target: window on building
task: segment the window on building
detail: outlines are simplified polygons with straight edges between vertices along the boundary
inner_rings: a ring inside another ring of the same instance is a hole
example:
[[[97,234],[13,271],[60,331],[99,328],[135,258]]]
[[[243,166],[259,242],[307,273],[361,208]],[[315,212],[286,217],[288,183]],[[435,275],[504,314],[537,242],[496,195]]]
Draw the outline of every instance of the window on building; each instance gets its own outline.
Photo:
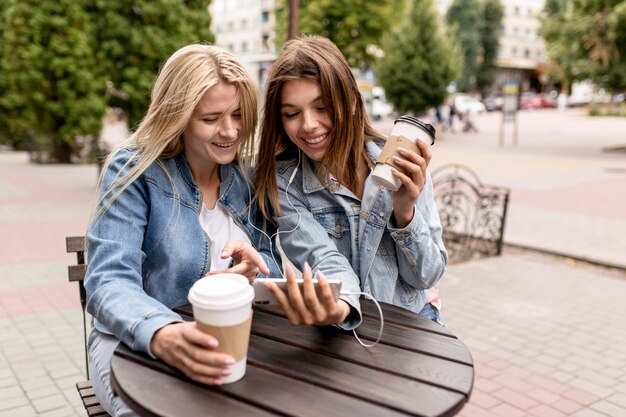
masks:
[[[519,16],[520,11],[518,6],[515,6],[513,10],[514,17],[515,16]]]
[[[233,30],[234,25],[232,21],[230,21],[227,23],[227,27],[229,32]]]
[[[228,44],[227,48],[230,52],[234,53],[235,51],[235,49],[234,44],[230,43],[231,44]]]
[[[519,28],[516,26],[514,26],[512,30],[512,33],[514,37],[518,37],[519,32]]]
[[[268,52],[270,50],[269,43],[269,34],[267,33],[263,33],[262,36],[262,48],[264,52]]]
[[[530,58],[530,51],[527,47],[524,51],[524,57],[526,58]]]
[[[268,23],[269,21],[269,12],[267,11],[263,11],[261,15],[261,19],[262,23]]]
[[[244,41],[244,42],[241,43],[241,52],[247,52],[248,50],[248,43]]]
[[[241,29],[247,29],[248,23],[247,19],[242,19],[241,22]]]
[[[518,52],[516,47],[513,47],[511,51],[511,55],[514,57],[517,57],[517,52]]]

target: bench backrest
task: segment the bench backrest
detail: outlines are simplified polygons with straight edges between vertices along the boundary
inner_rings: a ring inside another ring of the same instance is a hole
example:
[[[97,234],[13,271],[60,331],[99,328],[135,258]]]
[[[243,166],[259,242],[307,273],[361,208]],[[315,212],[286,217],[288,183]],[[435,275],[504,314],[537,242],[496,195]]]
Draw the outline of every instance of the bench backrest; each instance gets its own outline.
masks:
[[[459,164],[446,164],[432,171],[432,177],[436,202],[440,216],[443,229],[443,239],[449,254],[449,263],[456,263],[487,256],[501,255],[503,243],[503,235],[510,190],[506,187],[482,184],[477,175],[469,168]]]
[[[87,350],[86,316],[85,312],[86,306],[86,293],[83,281],[87,270],[86,259],[86,253],[85,236],[75,236],[73,237],[66,237],[66,249],[67,253],[76,253],[77,259],[77,265],[68,265],[68,280],[71,282],[78,282],[79,286],[79,293],[82,310],[85,348],[85,361],[87,378],[89,379],[88,357]]]

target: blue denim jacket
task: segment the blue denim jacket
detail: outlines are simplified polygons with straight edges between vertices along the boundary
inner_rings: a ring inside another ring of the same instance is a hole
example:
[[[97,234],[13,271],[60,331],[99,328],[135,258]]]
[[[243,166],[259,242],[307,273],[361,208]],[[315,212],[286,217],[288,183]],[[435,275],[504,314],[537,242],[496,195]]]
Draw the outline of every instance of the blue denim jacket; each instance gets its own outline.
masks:
[[[444,272],[448,258],[442,239],[442,230],[438,212],[434,202],[432,181],[429,174],[425,186],[417,200],[415,214],[409,225],[402,229],[396,228],[391,217],[393,206],[393,193],[382,187],[370,176],[366,180],[362,202],[347,188],[335,182],[331,189],[326,189],[316,176],[317,163],[302,155],[302,160],[293,181],[289,184],[299,160],[280,161],[277,166],[277,180],[279,191],[281,215],[277,219],[280,232],[280,243],[286,256],[300,269],[307,260],[315,272],[322,271],[327,278],[341,279],[343,291],[364,291],[378,300],[396,305],[419,313],[425,303],[428,289],[434,286]],[[366,148],[372,159],[376,160],[385,142],[379,141],[366,141]],[[360,313],[358,296],[341,296]],[[345,328],[352,328],[360,324],[360,318],[341,324]]]
[[[188,292],[193,283],[207,273],[210,267],[209,240],[198,219],[202,204],[202,195],[195,183],[185,157],[181,154],[173,158],[157,160],[119,196],[100,218],[91,224],[88,233],[88,269],[85,281],[87,296],[87,310],[95,319],[95,325],[98,330],[114,335],[133,349],[151,354],[150,343],[154,333],[167,324],[183,320],[169,308],[187,303]],[[248,220],[249,190],[241,171],[235,164],[220,166],[221,181],[219,202],[248,235],[253,245],[258,249],[271,271],[270,276],[280,276],[279,267],[271,257],[269,239],[253,228],[250,222],[271,236],[275,231],[263,224],[262,215],[253,209]],[[132,155],[129,149],[118,151],[106,172],[100,193],[107,189]],[[281,262],[278,253],[273,253],[277,263]]]

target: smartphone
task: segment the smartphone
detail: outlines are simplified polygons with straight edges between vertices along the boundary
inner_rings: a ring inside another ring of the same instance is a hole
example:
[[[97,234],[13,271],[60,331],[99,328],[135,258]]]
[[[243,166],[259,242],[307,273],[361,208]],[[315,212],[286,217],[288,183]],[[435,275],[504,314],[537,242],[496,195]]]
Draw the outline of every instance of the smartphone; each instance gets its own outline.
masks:
[[[256,278],[252,283],[255,293],[255,297],[253,303],[257,305],[270,306],[279,306],[278,302],[271,291],[262,284],[266,281],[274,282],[283,292],[287,293],[287,280],[283,278]],[[338,280],[326,279],[331,289],[335,301],[338,300],[342,283]],[[319,300],[322,300],[322,293],[317,279],[313,279],[313,283]],[[300,289],[302,292],[303,284],[303,279],[296,279]]]

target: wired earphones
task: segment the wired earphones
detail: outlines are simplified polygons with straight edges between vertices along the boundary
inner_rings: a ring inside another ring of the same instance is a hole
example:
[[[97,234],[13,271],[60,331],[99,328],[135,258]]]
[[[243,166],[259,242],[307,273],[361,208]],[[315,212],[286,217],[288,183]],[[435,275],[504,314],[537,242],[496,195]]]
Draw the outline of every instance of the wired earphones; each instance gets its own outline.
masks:
[[[278,268],[282,278],[284,278],[284,275],[280,266],[274,257],[273,244],[272,239],[284,233],[291,233],[298,229],[301,219],[301,214],[291,201],[289,196],[288,191],[296,175],[302,160],[302,151],[298,148],[298,162],[288,181],[287,186],[285,189],[285,196],[289,205],[298,213],[298,219],[295,226],[289,230],[279,230],[270,236],[262,230],[258,228],[252,223],[250,217],[251,209],[250,205],[248,208],[248,222],[252,227],[266,237],[269,241],[270,249],[270,253],[274,262]],[[369,348],[375,346],[381,339],[384,326],[384,320],[382,310],[378,302],[374,297],[367,293],[362,291],[340,291],[340,295],[361,295],[372,300],[376,306],[378,310],[380,318],[380,326],[376,340],[372,343],[366,343],[362,341],[356,333],[356,329],[352,329],[353,334],[358,343],[365,348]],[[249,202],[252,200],[250,186],[248,185]],[[365,278],[366,280],[373,263],[371,263]]]

